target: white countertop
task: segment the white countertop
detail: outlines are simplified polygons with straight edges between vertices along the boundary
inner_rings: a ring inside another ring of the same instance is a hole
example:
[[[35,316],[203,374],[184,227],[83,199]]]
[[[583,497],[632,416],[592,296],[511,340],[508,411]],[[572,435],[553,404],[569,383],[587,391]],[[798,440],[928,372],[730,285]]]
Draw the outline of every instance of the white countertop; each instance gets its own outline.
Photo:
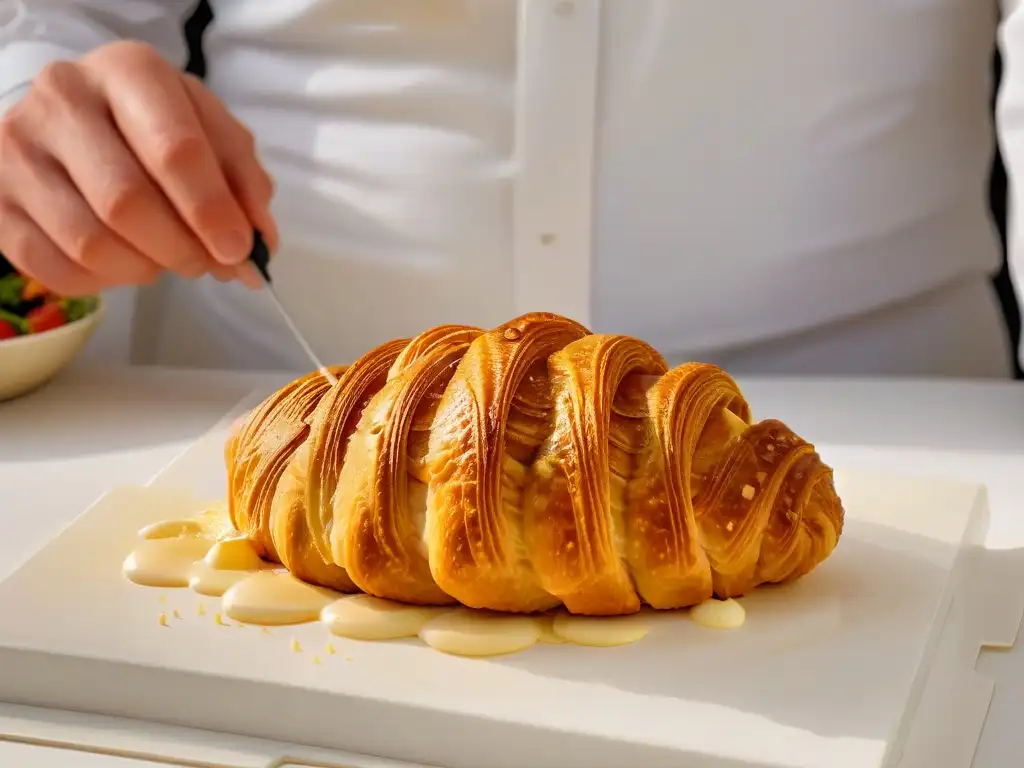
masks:
[[[0,580],[6,576],[108,489],[116,485],[146,483],[254,387],[270,391],[285,380],[278,375],[117,368],[102,370],[78,369],[34,396],[0,406],[0,515],[5,529],[0,539]],[[920,381],[792,380],[740,380],[756,418],[771,416],[786,421],[796,432],[816,442],[831,465],[876,467],[922,475],[946,475],[984,483],[989,487],[991,512],[988,546],[1007,551],[1008,572],[1024,575],[1024,383],[965,383]],[[1017,648],[1007,652],[984,652],[977,668],[999,681],[973,768],[1001,768],[1018,763],[1024,740],[1017,721],[1024,708],[1024,650]],[[26,768],[152,768],[152,763],[0,742],[0,764]]]

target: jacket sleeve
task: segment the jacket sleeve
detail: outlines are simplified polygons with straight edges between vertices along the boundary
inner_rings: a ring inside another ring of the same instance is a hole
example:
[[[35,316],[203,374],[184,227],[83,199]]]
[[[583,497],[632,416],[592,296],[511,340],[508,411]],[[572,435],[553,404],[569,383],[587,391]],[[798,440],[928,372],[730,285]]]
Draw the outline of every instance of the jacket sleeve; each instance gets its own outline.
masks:
[[[185,64],[187,53],[183,29],[185,22],[199,0],[0,0],[0,114],[5,113],[27,90],[33,79],[51,62],[76,58],[106,43],[124,39],[138,40],[150,44],[171,61],[180,66]]]
[[[1024,0],[1002,0],[1002,21],[1000,36],[1003,70],[996,110],[996,122],[998,138],[1007,173],[1008,183],[1007,210],[1007,246],[1010,275],[1015,287],[1018,304],[1024,310]],[[1024,367],[1024,333],[1018,352],[1018,360]]]

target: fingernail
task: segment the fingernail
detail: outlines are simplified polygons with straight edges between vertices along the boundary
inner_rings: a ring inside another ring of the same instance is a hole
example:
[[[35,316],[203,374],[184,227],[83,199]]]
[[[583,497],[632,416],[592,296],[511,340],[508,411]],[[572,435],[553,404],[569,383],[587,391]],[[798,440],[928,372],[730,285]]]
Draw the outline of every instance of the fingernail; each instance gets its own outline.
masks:
[[[219,261],[229,264],[240,264],[248,258],[252,243],[250,234],[232,231],[226,231],[215,234],[213,243],[216,255]]]

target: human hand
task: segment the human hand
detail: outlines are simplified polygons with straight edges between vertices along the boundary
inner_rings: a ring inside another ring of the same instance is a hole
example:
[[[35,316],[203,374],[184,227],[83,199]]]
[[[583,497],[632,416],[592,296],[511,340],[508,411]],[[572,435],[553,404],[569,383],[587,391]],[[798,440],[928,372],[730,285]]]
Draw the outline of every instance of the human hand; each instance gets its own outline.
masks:
[[[262,231],[272,251],[277,245],[277,229],[269,210],[273,183],[256,156],[253,136],[198,79],[180,72],[149,46],[134,42],[116,42],[103,47],[76,61],[51,63],[36,79],[27,93],[0,121],[0,251],[22,272],[56,292],[70,296],[92,294],[114,286],[151,283],[165,269],[191,279],[209,273],[221,280],[240,279],[255,288],[262,283],[247,259],[253,243],[253,227]]]

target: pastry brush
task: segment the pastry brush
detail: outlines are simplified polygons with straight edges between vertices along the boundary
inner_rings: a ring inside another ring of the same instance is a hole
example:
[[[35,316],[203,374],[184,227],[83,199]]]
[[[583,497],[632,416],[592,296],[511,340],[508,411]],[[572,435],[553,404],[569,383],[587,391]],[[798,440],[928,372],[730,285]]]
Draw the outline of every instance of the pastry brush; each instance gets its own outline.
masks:
[[[254,243],[249,259],[256,268],[265,283],[266,294],[274,305],[278,313],[306,355],[316,368],[332,385],[337,383],[337,379],[321,361],[293,320],[276,294],[269,271],[270,252],[263,237],[259,230],[254,230]]]

